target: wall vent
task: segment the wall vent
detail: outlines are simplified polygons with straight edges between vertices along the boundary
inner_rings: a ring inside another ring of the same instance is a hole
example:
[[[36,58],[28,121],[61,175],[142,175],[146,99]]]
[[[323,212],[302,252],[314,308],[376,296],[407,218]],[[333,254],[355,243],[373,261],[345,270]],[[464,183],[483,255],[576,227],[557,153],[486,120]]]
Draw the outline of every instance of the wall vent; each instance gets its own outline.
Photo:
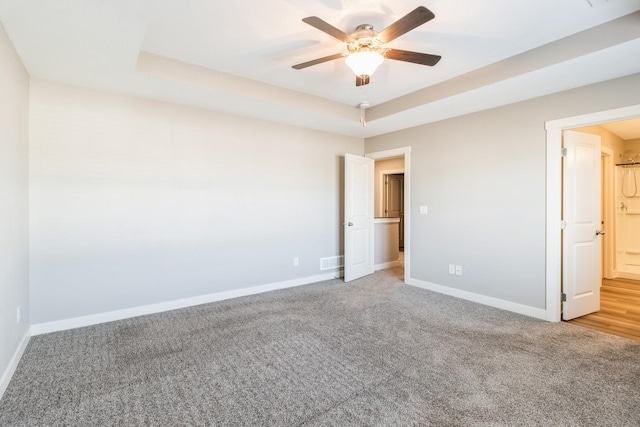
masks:
[[[320,260],[320,270],[327,270],[332,269],[339,268],[344,266],[344,256],[336,256],[332,257],[328,257],[322,258]]]

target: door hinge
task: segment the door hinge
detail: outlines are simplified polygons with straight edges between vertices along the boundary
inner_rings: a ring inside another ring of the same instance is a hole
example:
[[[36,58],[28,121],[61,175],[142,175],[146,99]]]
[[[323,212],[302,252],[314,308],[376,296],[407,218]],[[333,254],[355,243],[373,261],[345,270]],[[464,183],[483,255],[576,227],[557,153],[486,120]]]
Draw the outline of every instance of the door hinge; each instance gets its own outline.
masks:
[[[567,228],[567,222],[565,220],[561,220],[560,223],[560,227],[563,231],[564,230]]]
[[[566,294],[567,293],[561,293],[561,294],[560,298],[561,302],[565,302],[567,301]]]
[[[561,148],[561,157],[566,157],[567,155],[567,148],[563,148],[565,147]]]

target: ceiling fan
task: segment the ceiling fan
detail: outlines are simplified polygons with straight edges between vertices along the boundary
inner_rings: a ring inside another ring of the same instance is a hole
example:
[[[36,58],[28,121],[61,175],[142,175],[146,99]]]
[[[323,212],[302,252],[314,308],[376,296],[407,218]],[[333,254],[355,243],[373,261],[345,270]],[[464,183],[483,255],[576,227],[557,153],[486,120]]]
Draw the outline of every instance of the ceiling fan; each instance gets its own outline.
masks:
[[[378,66],[383,62],[384,58],[430,66],[436,65],[442,56],[389,48],[386,44],[417,27],[433,19],[435,15],[425,7],[420,6],[379,32],[375,31],[370,24],[360,24],[353,34],[347,34],[315,16],[304,18],[302,21],[320,30],[345,43],[348,51],[343,53],[339,53],[291,66],[298,70],[329,61],[346,57],[346,62],[356,75],[356,86],[368,85],[371,76]]]

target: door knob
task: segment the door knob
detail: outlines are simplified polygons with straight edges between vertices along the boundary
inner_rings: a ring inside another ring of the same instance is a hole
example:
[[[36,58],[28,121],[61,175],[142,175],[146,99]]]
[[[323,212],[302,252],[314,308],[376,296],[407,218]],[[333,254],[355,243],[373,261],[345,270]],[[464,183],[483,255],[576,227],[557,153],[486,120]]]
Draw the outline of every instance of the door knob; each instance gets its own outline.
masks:
[[[605,231],[601,230],[597,230],[599,231],[596,231],[596,235],[605,235]]]
[[[347,224],[349,227],[353,226],[353,223],[352,222],[348,222]]]

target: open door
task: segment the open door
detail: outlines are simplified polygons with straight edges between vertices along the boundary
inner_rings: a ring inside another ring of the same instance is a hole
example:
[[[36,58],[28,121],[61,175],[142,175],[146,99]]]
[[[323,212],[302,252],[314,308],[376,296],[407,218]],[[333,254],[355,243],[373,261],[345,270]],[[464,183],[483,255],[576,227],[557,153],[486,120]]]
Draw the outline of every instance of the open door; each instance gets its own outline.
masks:
[[[344,245],[345,249],[344,258],[344,278],[346,282],[374,273],[375,266],[374,261],[374,159],[345,154],[345,201]]]
[[[601,265],[601,251],[600,236],[604,233],[600,230],[601,224],[601,156],[600,137],[573,131],[564,131],[564,146],[566,150],[563,175],[564,199],[563,207],[565,227],[563,234],[563,292],[566,297],[563,308],[563,319],[568,320],[598,311],[600,307]]]

